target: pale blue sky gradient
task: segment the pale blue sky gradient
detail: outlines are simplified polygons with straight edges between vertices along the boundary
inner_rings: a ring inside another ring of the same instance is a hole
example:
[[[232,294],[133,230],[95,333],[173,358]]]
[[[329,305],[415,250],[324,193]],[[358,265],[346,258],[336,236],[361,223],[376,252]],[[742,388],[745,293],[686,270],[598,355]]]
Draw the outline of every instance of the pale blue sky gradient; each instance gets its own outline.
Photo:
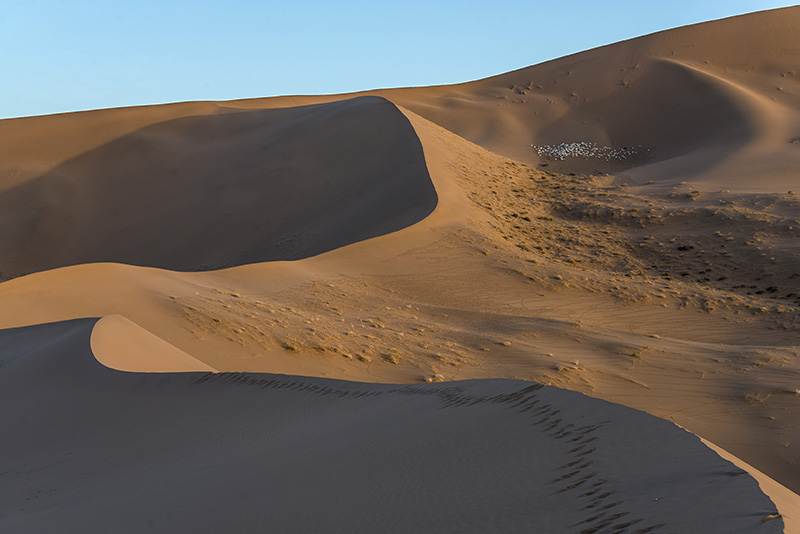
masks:
[[[0,118],[45,114],[90,109],[194,100],[221,100],[291,94],[342,93],[376,88],[448,84],[483,78],[602,45],[669,28],[749,12],[791,5],[777,2],[734,0],[651,2],[625,0],[613,2],[463,1],[291,1],[276,3],[239,0],[220,1],[150,0],[109,1],[69,0],[7,0],[0,9]]]

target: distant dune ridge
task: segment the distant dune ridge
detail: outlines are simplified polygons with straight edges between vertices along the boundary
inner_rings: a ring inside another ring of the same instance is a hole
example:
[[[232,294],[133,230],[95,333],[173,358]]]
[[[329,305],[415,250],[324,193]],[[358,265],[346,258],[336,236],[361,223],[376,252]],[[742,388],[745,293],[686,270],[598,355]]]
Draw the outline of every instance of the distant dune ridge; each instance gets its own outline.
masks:
[[[382,93],[394,101],[480,145],[519,161],[539,163],[530,146],[582,141],[617,147],[644,147],[631,170],[626,160],[613,167],[597,160],[585,163],[585,170],[626,169],[630,175],[672,183],[691,178],[709,187],[758,191],[782,190],[798,182],[794,171],[800,164],[800,151],[789,142],[800,135],[798,100],[800,93],[800,9],[785,8],[669,30],[583,52],[483,80],[458,85],[418,89],[401,89]]]
[[[0,420],[9,433],[0,481],[0,528],[3,532],[232,530],[416,532],[800,532],[800,468],[795,450],[800,442],[800,326],[800,177],[800,8],[794,7],[689,26],[617,43],[475,82],[448,86],[126,108],[0,121],[0,281]]]

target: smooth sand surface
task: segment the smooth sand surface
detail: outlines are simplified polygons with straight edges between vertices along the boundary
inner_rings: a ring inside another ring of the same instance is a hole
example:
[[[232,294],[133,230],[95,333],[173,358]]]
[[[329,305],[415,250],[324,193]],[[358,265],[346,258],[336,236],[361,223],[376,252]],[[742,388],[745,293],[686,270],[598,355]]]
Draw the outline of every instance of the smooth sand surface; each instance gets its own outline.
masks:
[[[234,530],[361,532],[559,532],[781,532],[782,519],[753,479],[703,446],[698,438],[667,422],[627,408],[563,390],[520,381],[484,380],[422,385],[380,385],[276,375],[229,373],[123,373],[100,366],[88,348],[95,320],[85,319],[3,331],[3,346],[26,347],[5,363],[0,377],[3,427],[16,429],[6,437],[0,527],[4,531],[114,532],[171,531],[214,532]]]
[[[63,161],[48,171],[18,180],[13,186],[0,189],[0,224],[5,230],[0,238],[0,271],[9,274],[34,272],[61,266],[97,262],[115,262],[191,271],[310,256],[402,228],[425,218],[436,206],[436,194],[428,176],[421,147],[407,119],[388,101],[375,97],[361,97],[344,101],[289,109],[241,110],[175,118],[148,125]],[[2,139],[12,138],[14,145],[28,140],[12,126]],[[22,158],[16,147],[7,147],[11,160]],[[44,160],[52,149],[38,157]]]
[[[738,467],[744,470],[750,475],[755,478],[763,492],[769,496],[771,500],[780,511],[785,524],[785,532],[796,532],[798,528],[800,515],[800,501],[795,493],[782,485],[776,482],[742,460],[734,456],[712,443],[701,439],[703,443],[726,460],[731,462]]]
[[[703,190],[774,192],[797,188],[796,168],[800,165],[800,151],[793,141],[800,136],[798,101],[800,93],[800,9],[786,8],[684,27],[621,42],[476,82],[428,89],[405,89],[387,93],[389,98],[471,141],[512,159],[532,164],[547,163],[560,170],[619,171],[642,181],[654,180],[662,186],[690,180]],[[600,158],[563,162],[540,158],[530,145],[555,145],[575,142],[594,142],[601,146],[635,149],[636,153],[620,161],[606,161]]]
[[[800,212],[797,137],[800,8],[787,8],[687,27],[626,41],[488,79],[455,86],[388,90],[361,94],[150,106],[0,121],[0,356],[0,373],[15,450],[29,450],[3,480],[0,491],[14,496],[14,510],[1,518],[12,532],[74,520],[77,531],[104,531],[114,519],[167,532],[187,515],[209,530],[221,530],[223,516],[235,530],[272,520],[278,529],[301,531],[327,523],[376,531],[406,513],[399,531],[465,531],[467,519],[478,531],[603,532],[650,532],[778,532],[798,532],[800,367]],[[544,484],[552,469],[568,463],[554,436],[607,421],[602,440],[622,455],[590,470],[613,484],[627,508],[594,516],[593,495],[567,498]],[[493,402],[442,408],[443,398],[512,395],[526,388],[557,411],[544,434],[519,407]],[[707,440],[750,474],[742,474],[669,420]],[[555,386],[628,406],[621,407],[535,383]],[[449,479],[448,502],[431,502]],[[39,400],[26,401],[20,392],[35,386]],[[514,482],[499,489],[497,471]],[[760,491],[778,505],[779,519]],[[85,517],[87,508],[109,511]]]
[[[116,315],[108,315],[98,320],[92,331],[91,340],[91,350],[101,364],[107,367],[121,371],[153,373],[186,372],[215,372],[215,369],[199,361],[161,339],[122,316]]]

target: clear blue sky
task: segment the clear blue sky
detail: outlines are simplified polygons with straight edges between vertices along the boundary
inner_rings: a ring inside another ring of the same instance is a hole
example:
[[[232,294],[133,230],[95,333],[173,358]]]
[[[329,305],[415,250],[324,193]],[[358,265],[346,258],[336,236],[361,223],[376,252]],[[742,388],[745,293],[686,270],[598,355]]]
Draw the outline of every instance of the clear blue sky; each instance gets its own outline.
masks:
[[[0,118],[90,109],[191,100],[218,100],[291,94],[339,93],[377,88],[454,83],[486,77],[594,47],[664,29],[754,11],[790,5],[771,1],[707,0],[662,2],[630,1],[454,1],[318,1],[290,0],[285,2],[177,0],[5,0],[0,11]]]

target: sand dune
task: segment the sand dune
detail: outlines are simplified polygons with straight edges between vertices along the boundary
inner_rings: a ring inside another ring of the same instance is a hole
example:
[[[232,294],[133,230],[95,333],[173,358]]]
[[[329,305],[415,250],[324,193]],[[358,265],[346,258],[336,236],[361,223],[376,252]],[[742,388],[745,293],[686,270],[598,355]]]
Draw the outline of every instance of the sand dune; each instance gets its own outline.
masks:
[[[110,524],[167,531],[191,521],[194,530],[245,529],[255,524],[302,532],[320,524],[352,527],[353,514],[363,518],[364,530],[602,532],[672,531],[767,532],[798,532],[800,469],[797,464],[800,295],[800,200],[787,190],[796,189],[799,37],[800,8],[789,8],[691,26],[622,42],[484,80],[453,86],[375,91],[371,93],[152,106],[0,121],[0,271],[0,380],[13,460],[0,489],[11,510],[0,516],[4,531],[48,530],[69,520],[80,531],[107,531]],[[591,463],[562,474],[571,460],[567,435],[592,426]],[[779,508],[780,517],[749,476],[730,466],[669,420],[706,439],[725,457],[749,471]],[[594,142],[601,156],[553,158],[553,145]],[[569,389],[651,413],[643,413],[540,384]],[[535,425],[539,403],[550,404],[550,419]]]
[[[360,93],[381,95],[472,142],[514,160],[566,173],[624,172],[625,180],[646,183],[653,179],[654,190],[691,180],[693,186],[707,191],[724,190],[765,193],[798,189],[795,170],[800,162],[797,140],[800,136],[800,66],[796,60],[800,49],[800,8],[789,7],[683,27],[620,42],[474,82],[445,86],[383,90]],[[590,143],[625,153],[625,158],[569,157],[563,160],[540,156],[535,147],[552,147],[574,143]],[[294,105],[338,98],[309,96],[229,102],[225,105],[246,108]]]
[[[421,148],[407,120],[388,102],[373,96],[334,103],[290,109],[243,111],[177,118],[141,128],[72,158],[41,174],[6,189],[0,195],[2,272],[11,274],[34,272],[67,265],[96,262],[116,262],[182,270],[221,268],[248,263],[305,257],[403,228],[429,215],[437,201],[427,172]],[[12,127],[5,135],[16,136]]]
[[[122,373],[101,367],[89,350],[89,337],[96,321],[89,319],[4,331],[2,345],[28,347],[5,364],[0,375],[3,427],[16,429],[5,440],[2,530],[139,532],[143,530],[212,532],[253,529],[311,531],[323,524],[328,531],[356,530],[390,532],[518,532],[520,528],[552,532],[613,530],[735,532],[781,532],[782,519],[751,478],[701,445],[696,437],[654,417],[577,394],[518,381],[488,380],[421,386],[376,385],[272,375],[193,373],[165,374]]]
[[[547,163],[555,169],[581,172],[625,170],[628,175],[671,185],[688,179],[707,189],[736,189],[742,191],[784,191],[798,186],[794,171],[800,163],[800,152],[791,141],[800,135],[798,112],[800,105],[800,72],[797,60],[800,49],[800,9],[787,8],[679,28],[610,45],[479,81],[452,86],[418,89],[402,89],[385,93],[390,99],[476,143],[515,160],[536,164]],[[553,145],[583,141],[616,147],[637,147],[637,155],[614,163],[595,158],[557,162],[540,159],[530,145]]]

